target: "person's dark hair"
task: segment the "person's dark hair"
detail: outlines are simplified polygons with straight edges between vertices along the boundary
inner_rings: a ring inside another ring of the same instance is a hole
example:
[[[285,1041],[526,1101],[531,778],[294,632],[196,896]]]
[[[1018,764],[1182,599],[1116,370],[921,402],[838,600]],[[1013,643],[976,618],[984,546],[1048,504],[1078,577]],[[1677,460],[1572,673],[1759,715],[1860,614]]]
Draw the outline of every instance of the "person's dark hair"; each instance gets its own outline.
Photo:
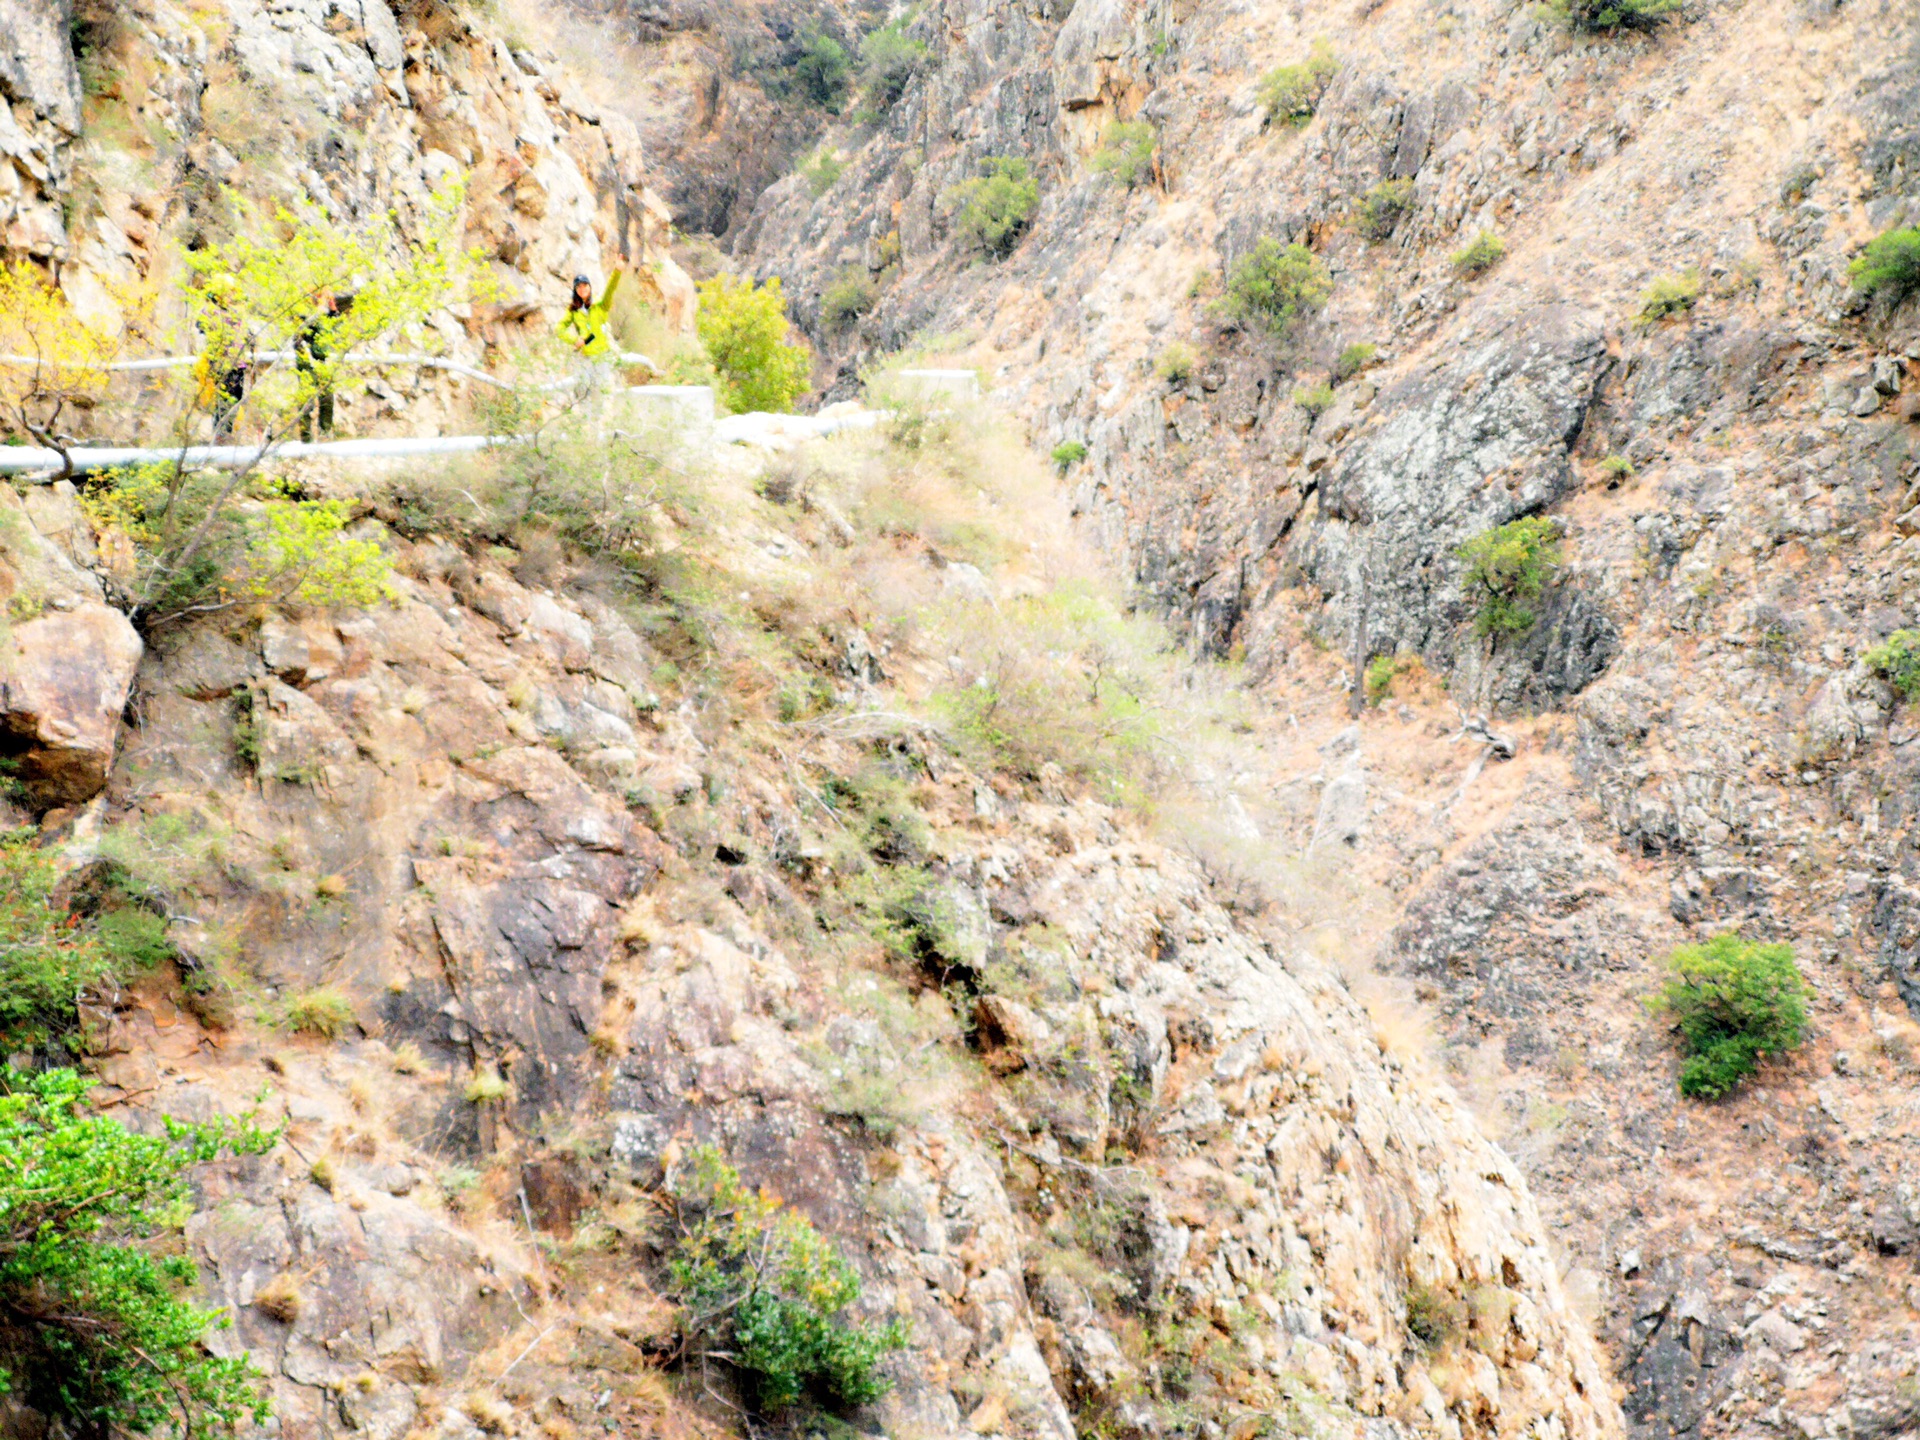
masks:
[[[570,288],[570,311],[588,308],[591,303],[592,282],[589,276],[582,274],[575,277]],[[579,292],[583,285],[587,287],[589,293],[583,297]]]

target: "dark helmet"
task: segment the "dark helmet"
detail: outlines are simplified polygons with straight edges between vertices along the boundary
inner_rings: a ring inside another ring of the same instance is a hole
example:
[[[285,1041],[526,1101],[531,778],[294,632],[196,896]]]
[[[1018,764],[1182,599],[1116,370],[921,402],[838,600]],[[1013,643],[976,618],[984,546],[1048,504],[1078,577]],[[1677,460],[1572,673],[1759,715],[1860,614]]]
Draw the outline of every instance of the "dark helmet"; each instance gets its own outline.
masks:
[[[590,289],[592,284],[591,277],[583,273],[575,275],[572,286],[576,289],[583,285],[588,286]]]

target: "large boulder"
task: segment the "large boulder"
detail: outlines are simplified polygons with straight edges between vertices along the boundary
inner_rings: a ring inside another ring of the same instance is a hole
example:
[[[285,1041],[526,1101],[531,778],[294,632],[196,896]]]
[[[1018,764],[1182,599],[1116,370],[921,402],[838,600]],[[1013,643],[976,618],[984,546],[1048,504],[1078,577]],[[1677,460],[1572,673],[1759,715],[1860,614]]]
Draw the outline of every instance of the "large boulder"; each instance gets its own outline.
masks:
[[[15,759],[30,802],[40,809],[83,803],[103,789],[112,763],[119,720],[144,646],[127,617],[105,604],[88,601],[64,611],[51,611],[8,627],[0,644],[0,753]]]

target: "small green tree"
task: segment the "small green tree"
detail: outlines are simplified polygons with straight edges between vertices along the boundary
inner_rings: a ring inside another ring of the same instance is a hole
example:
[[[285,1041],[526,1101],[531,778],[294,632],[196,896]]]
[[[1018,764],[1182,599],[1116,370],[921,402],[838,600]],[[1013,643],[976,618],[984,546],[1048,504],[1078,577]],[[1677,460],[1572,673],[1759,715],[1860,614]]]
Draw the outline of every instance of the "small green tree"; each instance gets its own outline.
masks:
[[[1244,323],[1258,324],[1277,336],[1286,334],[1301,316],[1318,309],[1332,293],[1332,281],[1324,265],[1307,247],[1296,242],[1283,247],[1274,238],[1262,236],[1251,253],[1238,260],[1228,272],[1222,308],[1227,315]]]
[[[1057,445],[1052,449],[1050,456],[1057,470],[1063,475],[1073,466],[1084,460],[1088,452],[1086,445],[1078,440],[1068,440]]]
[[[54,899],[57,871],[52,856],[34,846],[32,831],[0,833],[0,1046],[11,1052],[72,1029],[76,1021],[76,997],[88,989],[117,979],[122,971],[116,956],[101,940],[94,927]]]
[[[804,38],[801,50],[793,65],[794,83],[803,99],[837,114],[845,99],[851,81],[852,67],[846,50],[838,41],[822,32],[813,31]]]
[[[1482,230],[1464,247],[1452,255],[1451,262],[1455,271],[1467,279],[1476,278],[1491,269],[1505,255],[1505,242],[1491,231]]]
[[[1798,1048],[1806,1032],[1806,988],[1788,944],[1743,941],[1737,934],[1725,933],[1702,944],[1679,946],[1666,961],[1672,975],[1653,1007],[1674,1016],[1688,1054],[1682,1065],[1678,1086],[1685,1096],[1712,1099],[1728,1093],[1756,1070],[1761,1059]]]
[[[992,260],[1009,255],[1026,229],[1038,204],[1039,188],[1026,160],[1018,157],[988,157],[982,162],[983,174],[950,186],[941,196],[943,206],[953,218],[956,233],[967,248],[981,252]]]
[[[887,109],[897,102],[915,74],[919,72],[927,57],[927,46],[907,35],[907,20],[900,16],[879,27],[863,38],[860,47],[862,74],[870,104],[877,109]]]
[[[1292,393],[1292,401],[1315,420],[1333,405],[1336,396],[1331,385],[1324,381],[1308,386],[1296,387]]]
[[[1258,85],[1258,95],[1268,121],[1297,128],[1303,126],[1312,118],[1318,103],[1340,66],[1327,41],[1315,41],[1307,61],[1277,68],[1262,76]]]
[[[668,1289],[681,1307],[680,1325],[688,1354],[704,1361],[725,1360],[742,1373],[759,1407],[782,1410],[810,1395],[837,1409],[869,1404],[884,1394],[891,1384],[879,1368],[886,1355],[905,1346],[908,1331],[899,1319],[877,1328],[849,1317],[862,1291],[857,1272],[805,1218],[766,1191],[752,1192],[716,1148],[707,1145],[690,1151],[668,1183],[678,1235],[667,1265]]]
[[[879,297],[878,289],[864,268],[848,268],[823,292],[821,304],[821,320],[830,330],[845,330],[873,308]]]
[[[790,410],[794,399],[807,389],[811,373],[811,352],[802,344],[791,343],[783,287],[777,276],[756,287],[753,281],[722,273],[700,284],[696,328],[718,374],[725,403],[736,412],[760,411],[783,412]]]
[[[1562,562],[1559,525],[1544,517],[1526,517],[1508,523],[1464,543],[1455,553],[1467,565],[1466,585],[1480,597],[1475,630],[1482,636],[1500,639],[1527,633],[1537,620],[1528,603],[1539,596]]]
[[[278,1137],[243,1124],[184,1125],[168,1120],[164,1136],[139,1136],[89,1109],[90,1080],[68,1069],[28,1074],[0,1069],[0,1387],[28,1406],[93,1435],[170,1429],[183,1438],[232,1433],[244,1423],[264,1421],[268,1406],[247,1357],[218,1358],[204,1348],[204,1334],[227,1321],[180,1298],[179,1290],[195,1280],[194,1264],[183,1255],[157,1253],[154,1242],[178,1234],[189,1198],[188,1169],[222,1154],[263,1154]]]
[[[1849,267],[1849,277],[1855,288],[1870,296],[1883,296],[1891,303],[1897,304],[1909,294],[1920,292],[1920,226],[1889,231],[1873,239]]]
[[[1162,379],[1172,383],[1182,383],[1190,377],[1198,362],[1198,357],[1192,346],[1182,341],[1173,341],[1162,351],[1156,364],[1156,372]]]
[[[1153,176],[1153,161],[1158,139],[1153,126],[1145,121],[1115,122],[1107,126],[1100,146],[1091,157],[1090,164],[1093,170],[1119,185],[1131,189],[1150,181]]]
[[[1901,700],[1910,702],[1920,695],[1920,631],[1901,629],[1891,633],[1879,644],[1869,649],[1862,658],[1867,666],[1883,677]]]
[[[1413,181],[1405,179],[1390,179],[1373,186],[1361,200],[1357,223],[1362,234],[1369,240],[1382,241],[1390,237],[1401,219],[1412,206],[1414,195]]]
[[[1587,33],[1606,33],[1628,29],[1653,30],[1681,10],[1684,0],[1546,0],[1544,11],[1549,17],[1577,31]]]

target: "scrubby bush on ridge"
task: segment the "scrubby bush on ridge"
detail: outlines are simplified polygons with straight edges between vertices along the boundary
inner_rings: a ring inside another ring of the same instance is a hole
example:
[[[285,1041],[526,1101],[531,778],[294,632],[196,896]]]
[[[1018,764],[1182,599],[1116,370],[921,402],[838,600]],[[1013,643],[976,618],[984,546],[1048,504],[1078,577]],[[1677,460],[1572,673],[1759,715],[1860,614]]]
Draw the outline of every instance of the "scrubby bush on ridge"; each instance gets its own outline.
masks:
[[[1467,566],[1465,584],[1478,595],[1476,633],[1496,639],[1521,635],[1531,629],[1537,618],[1526,602],[1536,599],[1557,571],[1561,562],[1559,525],[1544,517],[1525,517],[1498,527],[1459,546],[1456,553]]]
[[[1320,98],[1340,67],[1329,45],[1323,40],[1314,43],[1308,59],[1298,64],[1276,68],[1262,76],[1258,85],[1259,99],[1269,122],[1297,127],[1305,124],[1311,119]]]
[[[1849,277],[1855,288],[1870,296],[1885,298],[1896,304],[1909,295],[1920,291],[1920,226],[1888,231],[1870,241],[1863,252],[1849,266]]]
[[[1000,156],[983,159],[982,174],[951,186],[941,196],[942,205],[953,218],[956,233],[968,249],[977,250],[992,260],[1003,258],[1010,253],[1029,224],[1038,202],[1039,187],[1025,158]]]
[[[1743,941],[1736,933],[1725,933],[1700,944],[1679,946],[1666,960],[1672,976],[1654,1003],[1655,1009],[1673,1016],[1688,1052],[1679,1076],[1679,1089],[1689,1097],[1712,1099],[1725,1095],[1756,1071],[1761,1059],[1796,1049],[1804,1040],[1806,1028],[1806,989],[1788,944]]]
[[[812,357],[805,345],[790,343],[784,292],[778,276],[758,286],[748,279],[722,274],[700,284],[696,328],[718,375],[725,404],[735,411],[790,411],[794,399],[808,389]]]
[[[1296,242],[1282,247],[1276,239],[1264,236],[1228,272],[1221,308],[1231,318],[1260,325],[1274,335],[1285,335],[1301,317],[1318,309],[1332,293],[1332,281],[1321,261],[1307,247]]]

